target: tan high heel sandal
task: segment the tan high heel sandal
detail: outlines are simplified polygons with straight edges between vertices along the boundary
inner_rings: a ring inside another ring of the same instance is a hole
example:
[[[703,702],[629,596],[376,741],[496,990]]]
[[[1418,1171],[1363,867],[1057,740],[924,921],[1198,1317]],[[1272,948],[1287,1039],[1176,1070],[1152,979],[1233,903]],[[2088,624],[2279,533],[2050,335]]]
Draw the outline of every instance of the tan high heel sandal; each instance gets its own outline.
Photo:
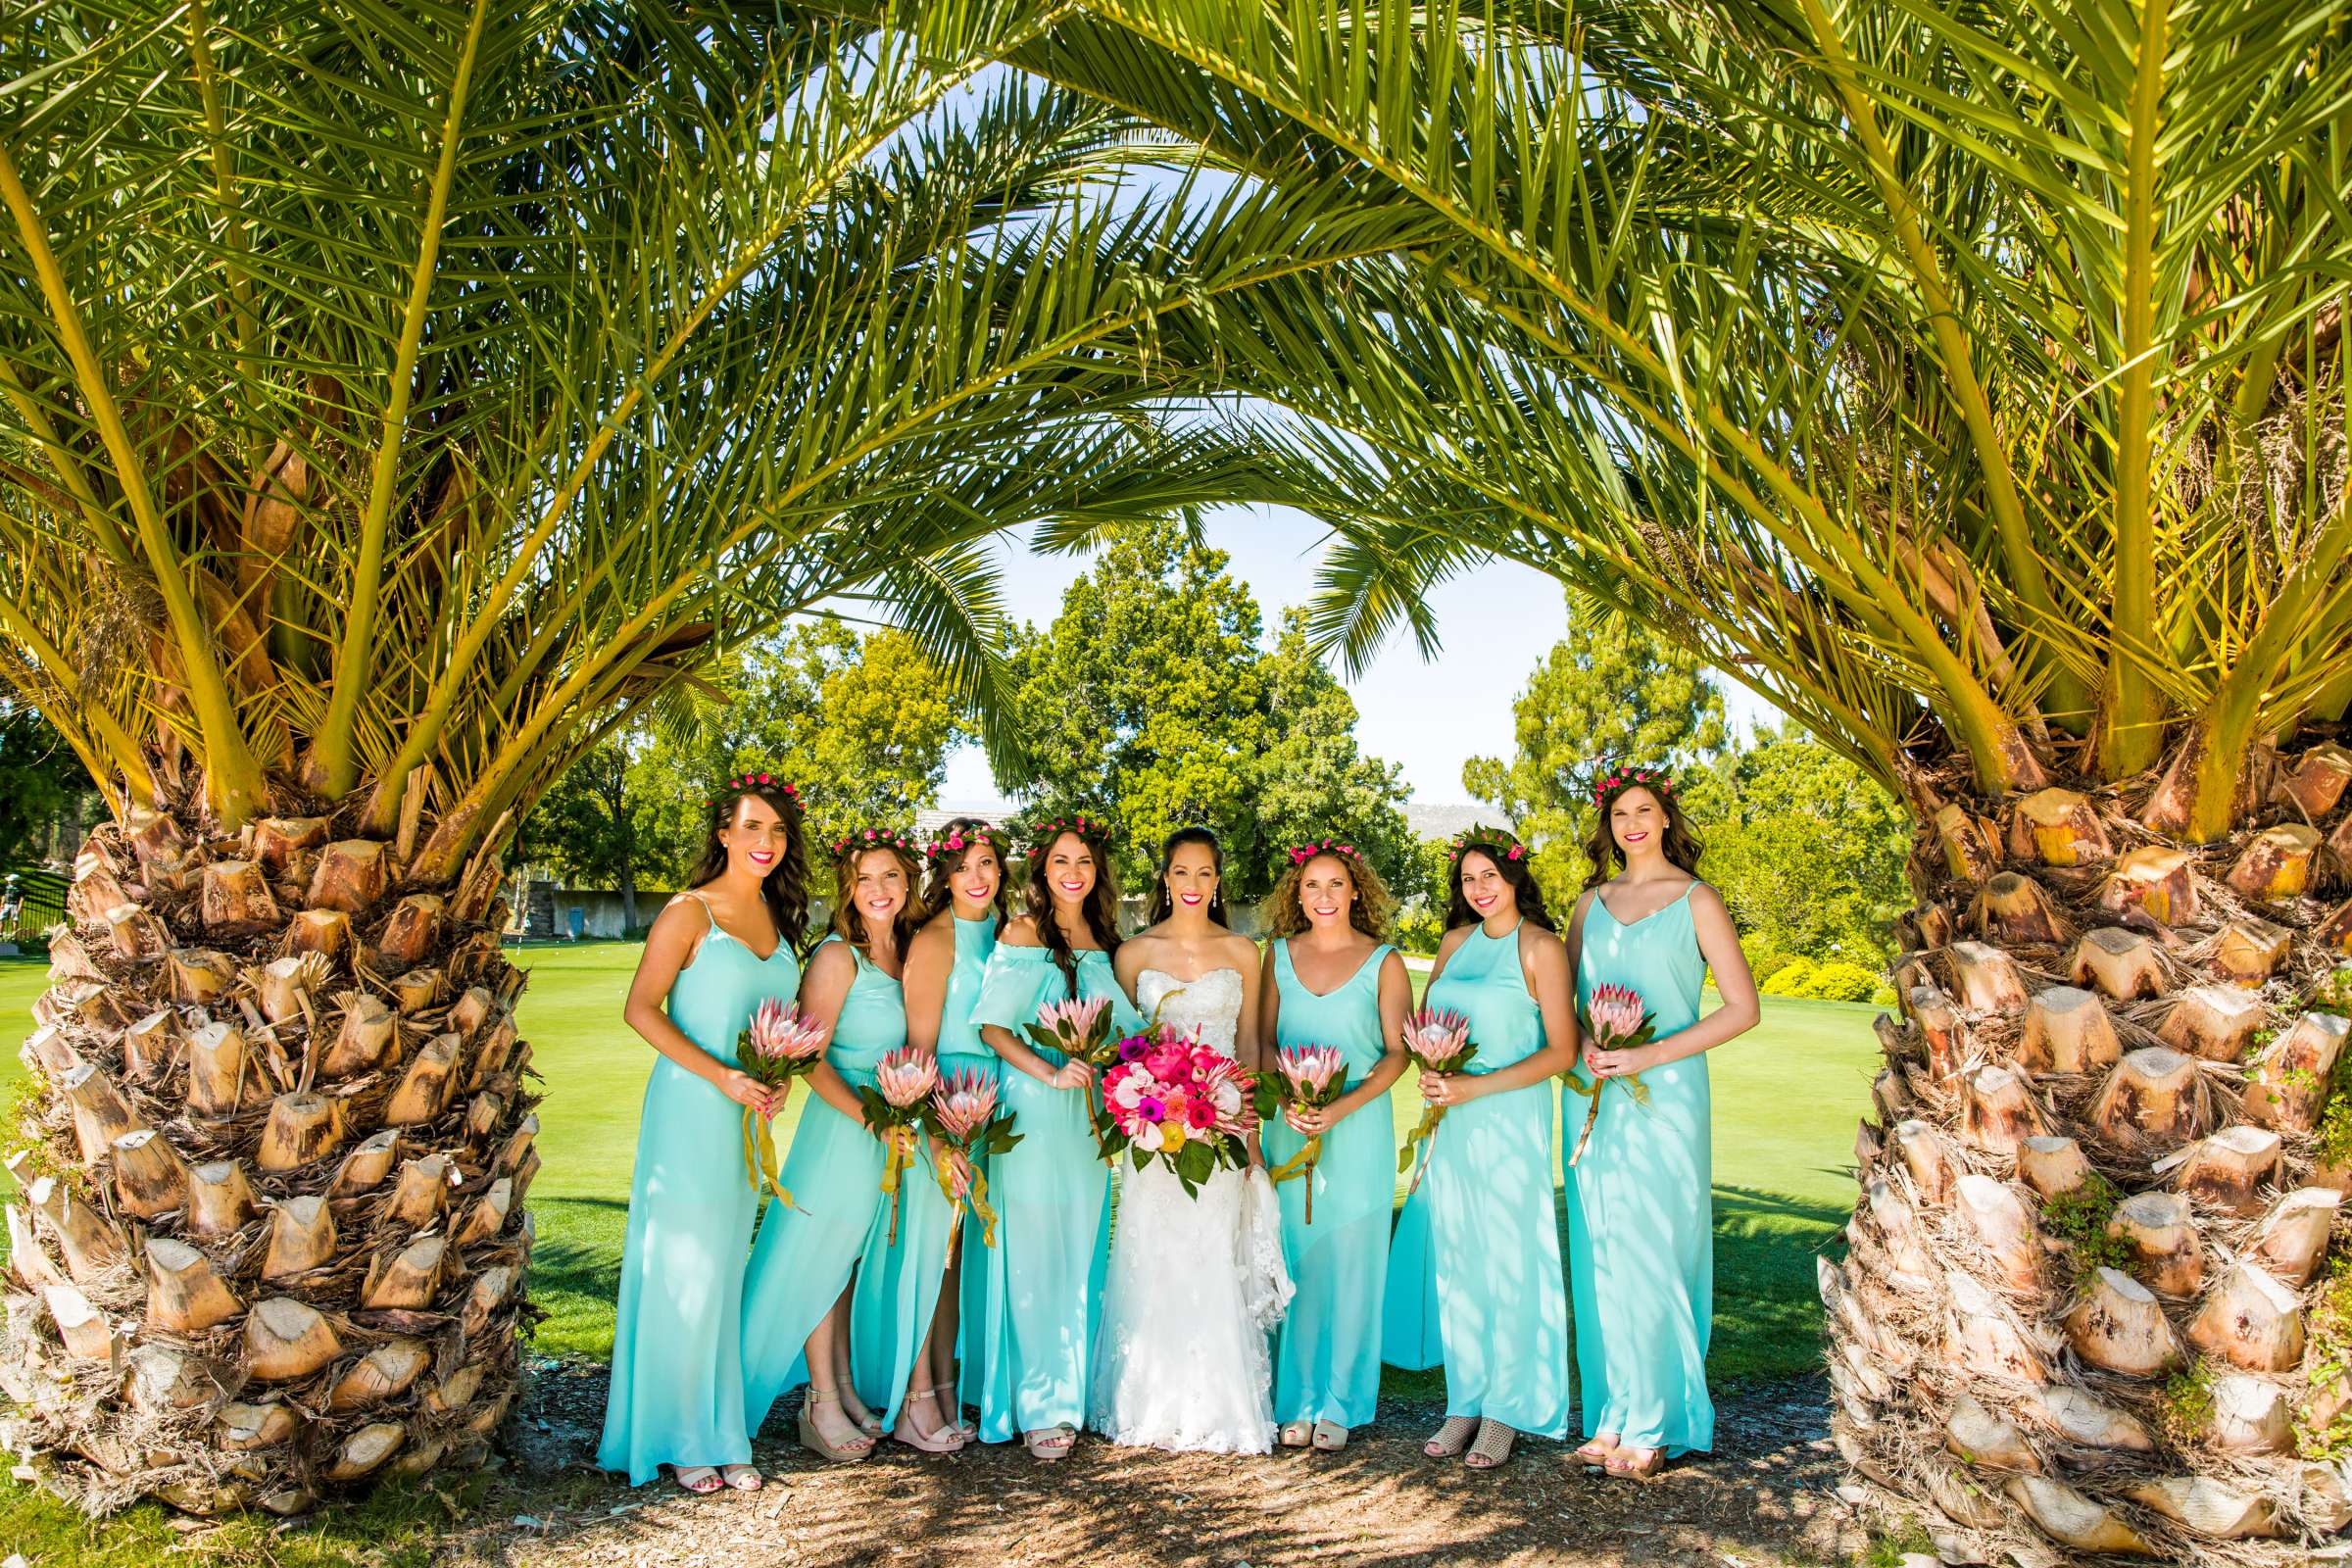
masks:
[[[1350,1436],[1350,1429],[1327,1420],[1317,1420],[1313,1426],[1311,1444],[1316,1450],[1327,1452],[1337,1452],[1346,1447]]]
[[[1481,1420],[1477,1442],[1471,1446],[1464,1461],[1467,1468],[1484,1471],[1498,1468],[1508,1459],[1512,1451],[1517,1434],[1516,1430],[1494,1420]]]
[[[1312,1430],[1307,1422],[1292,1422],[1281,1425],[1276,1435],[1276,1441],[1279,1446],[1294,1448],[1307,1447],[1311,1442]]]
[[[1603,1468],[1610,1477],[1645,1483],[1655,1480],[1664,1467],[1666,1456],[1663,1448],[1642,1448],[1628,1449],[1621,1446],[1609,1458]],[[1642,1458],[1621,1460],[1617,1455],[1629,1452],[1646,1455]]]
[[[864,1436],[837,1445],[826,1439],[813,1423],[810,1412],[816,1406],[829,1403],[838,1406],[841,1400],[837,1392],[820,1393],[811,1387],[799,1413],[798,1438],[803,1446],[833,1463],[863,1460],[871,1455],[875,1440]]]
[[[1066,1457],[1075,1442],[1076,1431],[1066,1424],[1023,1433],[1024,1446],[1034,1460],[1044,1463],[1056,1462]]]
[[[1463,1453],[1478,1423],[1474,1417],[1450,1416],[1445,1419],[1437,1433],[1424,1445],[1423,1451],[1426,1456],[1437,1458],[1454,1458]]]
[[[936,1389],[910,1390],[901,1408],[898,1425],[892,1432],[892,1440],[923,1453],[949,1454],[960,1451],[967,1442],[955,1424],[946,1422],[940,1415],[935,1397]],[[942,1423],[932,1432],[925,1432],[914,1411],[921,1404],[930,1404],[935,1418]]]

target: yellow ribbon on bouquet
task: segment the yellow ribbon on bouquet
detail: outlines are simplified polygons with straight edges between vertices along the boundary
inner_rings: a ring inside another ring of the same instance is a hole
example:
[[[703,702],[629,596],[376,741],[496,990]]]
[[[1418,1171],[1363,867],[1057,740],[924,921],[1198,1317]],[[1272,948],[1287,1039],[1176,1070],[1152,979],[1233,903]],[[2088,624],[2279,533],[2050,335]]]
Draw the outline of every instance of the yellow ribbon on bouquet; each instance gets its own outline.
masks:
[[[747,1179],[755,1194],[770,1193],[788,1206],[797,1207],[790,1191],[781,1185],[779,1163],[768,1118],[749,1106],[744,1109],[743,1143]]]
[[[1565,1088],[1590,1102],[1588,1112],[1573,1150],[1566,1162],[1571,1168],[1578,1163],[1587,1148],[1595,1126],[1599,1109],[1601,1093],[1611,1081],[1621,1083],[1637,1105],[1646,1108],[1650,1105],[1650,1094],[1638,1073],[1614,1080],[1595,1079],[1589,1086],[1572,1071],[1562,1075]]]

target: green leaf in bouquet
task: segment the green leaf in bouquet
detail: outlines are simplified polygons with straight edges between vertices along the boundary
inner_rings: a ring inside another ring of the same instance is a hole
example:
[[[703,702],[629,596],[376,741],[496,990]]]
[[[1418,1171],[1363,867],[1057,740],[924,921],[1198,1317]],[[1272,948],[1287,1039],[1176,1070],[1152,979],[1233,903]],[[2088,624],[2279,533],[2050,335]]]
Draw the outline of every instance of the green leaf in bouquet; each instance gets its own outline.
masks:
[[[1032,1022],[1023,1026],[1023,1031],[1037,1050],[1063,1053],[1063,1042],[1055,1033]]]
[[[1138,1145],[1131,1148],[1130,1152],[1134,1169],[1140,1172],[1149,1164],[1152,1156],[1150,1152]]]
[[[1213,1144],[1205,1140],[1196,1139],[1187,1142],[1177,1154],[1174,1163],[1179,1176],[1186,1179],[1188,1187],[1206,1180],[1212,1175],[1217,1165],[1217,1152]]]
[[[857,1094],[866,1125],[878,1132],[890,1124],[894,1109],[888,1101],[876,1088],[861,1085],[857,1087]]]

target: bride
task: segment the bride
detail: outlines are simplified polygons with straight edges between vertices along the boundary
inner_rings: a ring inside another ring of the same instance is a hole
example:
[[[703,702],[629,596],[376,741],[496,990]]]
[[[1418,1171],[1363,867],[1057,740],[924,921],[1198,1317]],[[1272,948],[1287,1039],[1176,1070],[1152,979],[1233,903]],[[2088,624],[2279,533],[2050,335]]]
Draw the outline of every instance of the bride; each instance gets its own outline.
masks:
[[[1190,1197],[1163,1162],[1121,1167],[1122,1188],[1090,1398],[1090,1425],[1115,1444],[1177,1450],[1264,1453],[1273,1446],[1269,1335],[1294,1293],[1281,1254],[1278,1208],[1252,1135],[1250,1170],[1219,1169]],[[1148,930],[1119,947],[1115,974],[1140,1010],[1256,1069],[1259,963],[1255,945],[1226,928],[1219,886],[1222,853],[1208,830],[1188,827],[1165,844]]]

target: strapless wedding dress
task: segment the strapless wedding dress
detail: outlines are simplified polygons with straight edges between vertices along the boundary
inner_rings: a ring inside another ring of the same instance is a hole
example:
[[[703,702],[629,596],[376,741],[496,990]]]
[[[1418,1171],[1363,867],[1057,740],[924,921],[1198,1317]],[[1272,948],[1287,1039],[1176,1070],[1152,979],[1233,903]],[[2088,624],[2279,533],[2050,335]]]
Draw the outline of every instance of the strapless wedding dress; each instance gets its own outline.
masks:
[[[1220,1169],[1191,1197],[1164,1163],[1154,1160],[1140,1172],[1122,1161],[1120,1198],[1091,1388],[1089,1426],[1116,1444],[1183,1451],[1265,1453],[1273,1444],[1269,1337],[1294,1294],[1281,1250],[1279,1207],[1265,1172]],[[1140,1010],[1230,1055],[1245,993],[1240,971],[1222,968],[1192,982],[1147,968],[1138,979]]]

